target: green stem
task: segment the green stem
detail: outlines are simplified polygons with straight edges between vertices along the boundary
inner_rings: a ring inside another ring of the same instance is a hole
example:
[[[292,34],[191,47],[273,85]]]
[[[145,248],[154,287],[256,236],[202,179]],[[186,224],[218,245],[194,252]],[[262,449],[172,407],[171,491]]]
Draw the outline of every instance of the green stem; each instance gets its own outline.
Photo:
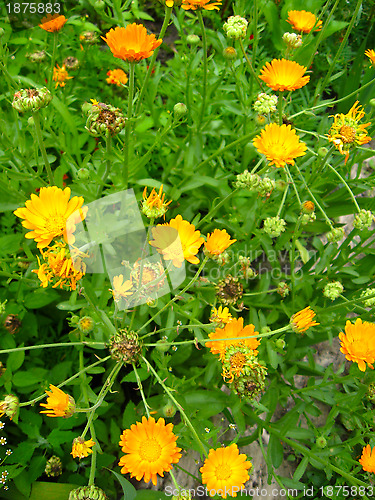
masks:
[[[356,208],[359,213],[361,209],[360,208],[352,191],[346,181],[336,169],[328,163],[327,162],[327,166],[332,170],[345,186]]]
[[[374,298],[375,298],[375,294],[374,294],[363,297],[358,297],[360,298],[350,300],[346,299],[346,304],[342,304],[338,304],[324,308],[324,313],[338,308],[342,308],[343,306],[353,305],[351,304],[356,305],[357,302],[363,302],[369,299]],[[366,310],[366,312],[370,312],[368,311]]]
[[[142,359],[147,366],[148,370],[151,371],[156,379],[162,387],[169,397],[179,410],[180,414],[184,417],[185,423],[190,429],[192,433],[204,456],[207,457],[207,451],[190,421],[179,402],[175,399],[171,391],[164,383],[147,359],[142,356]]]
[[[253,27],[252,32],[253,36],[252,45],[253,46],[252,53],[252,67],[254,68],[256,61],[257,50],[258,42],[258,9],[257,0],[254,0],[252,9],[253,15]],[[250,84],[249,91],[249,95],[252,96],[253,84],[253,79],[251,79]]]
[[[358,13],[361,7],[363,0],[358,0],[350,22],[343,39],[337,51],[333,60],[320,88],[320,93],[322,94],[329,80],[336,65],[338,59],[341,54],[351,32]]]
[[[137,383],[142,399],[145,409],[146,413],[148,418],[150,418],[149,406],[147,403],[146,398],[144,394],[142,383],[139,375],[135,365],[136,364],[132,363],[133,369],[136,377]]]
[[[199,268],[194,276],[179,294],[174,297],[163,307],[153,316],[136,332],[138,335],[140,331],[141,331],[149,324],[166,309],[181,297],[190,287],[198,278],[200,274],[208,260],[208,256],[206,256],[202,262]]]
[[[48,89],[52,92],[55,90],[52,86],[53,76],[53,72],[55,65],[56,56],[57,40],[58,32],[54,32],[53,35],[53,46],[51,62],[49,78],[48,79]]]
[[[129,70],[129,80],[128,101],[127,120],[125,128],[124,154],[123,179],[124,177],[125,190],[128,186],[129,164],[130,142],[130,134],[132,126],[133,97],[134,93],[134,82],[135,66],[135,62],[131,60]]]
[[[292,183],[299,205],[301,205],[301,199],[300,199],[296,184],[295,183],[291,175],[287,164],[285,164],[285,172],[286,170],[288,180]]]
[[[197,128],[197,132],[199,132],[202,123],[206,105],[207,80],[207,40],[205,28],[202,14],[200,9],[196,11],[199,22],[202,35],[203,61],[203,69],[202,92],[202,100],[199,118]]]
[[[10,349],[0,350],[0,354],[3,354],[13,352],[24,351],[36,349],[50,348],[61,347],[66,347],[78,345],[80,346],[83,345],[89,346],[92,345],[100,345],[105,346],[104,342],[91,342],[83,341],[81,342],[72,342],[62,343],[46,344],[29,346],[23,347],[19,347]]]
[[[253,77],[256,81],[261,91],[263,91],[263,87],[261,82],[257,75],[256,74],[253,68],[253,66],[247,55],[241,38],[239,38],[239,41],[242,52],[245,58],[251,73]]]
[[[148,85],[148,82],[152,73],[160,46],[154,50],[143,84],[138,98],[137,105],[135,111],[135,116],[139,116],[140,108],[146,90]],[[166,5],[165,11],[165,15],[163,23],[159,35],[159,39],[163,39],[170,20],[173,7],[167,7]]]
[[[369,311],[365,308],[357,304],[355,304],[355,306],[356,308],[361,310],[363,312],[368,313]],[[350,301],[346,298],[346,297],[341,294],[338,296],[345,301],[347,303],[352,302]],[[367,297],[366,298],[367,300]]]
[[[247,293],[244,293],[243,296],[251,296],[262,295],[268,293],[272,293],[277,292],[277,288],[263,291]]]
[[[281,126],[283,123],[283,92],[281,91],[279,91],[278,106],[279,124]]]
[[[99,199],[104,188],[104,186],[109,174],[111,165],[111,157],[112,141],[112,137],[108,130],[105,140],[106,140],[106,165],[104,173],[102,179],[102,183],[98,188],[97,195],[97,199]]]
[[[224,198],[215,206],[210,209],[209,213],[204,216],[196,225],[196,229],[201,226],[203,222],[207,219],[211,220],[214,214],[217,210],[219,208],[235,194],[239,189],[240,188],[236,188]]]
[[[41,151],[46,170],[49,182],[50,185],[54,185],[54,179],[53,175],[48,159],[46,151],[44,144],[41,130],[39,110],[32,112],[37,140]]]
[[[277,213],[277,217],[280,217],[282,210],[283,207],[288,193],[289,188],[288,183],[285,188],[281,202]]]

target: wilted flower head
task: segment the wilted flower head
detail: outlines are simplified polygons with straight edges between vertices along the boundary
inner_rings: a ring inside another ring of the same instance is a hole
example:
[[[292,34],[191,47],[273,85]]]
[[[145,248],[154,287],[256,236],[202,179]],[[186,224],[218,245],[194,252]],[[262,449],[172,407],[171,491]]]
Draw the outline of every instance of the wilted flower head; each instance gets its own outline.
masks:
[[[58,456],[52,455],[48,460],[45,467],[45,472],[48,477],[57,477],[62,474],[62,464],[61,460]]]
[[[142,211],[144,215],[149,218],[154,219],[164,216],[168,209],[168,205],[173,201],[171,200],[167,202],[165,199],[165,193],[163,193],[163,183],[157,193],[154,187],[148,196],[147,190],[147,186],[145,187],[143,192]]]
[[[375,67],[375,50],[371,49],[367,49],[364,54],[370,59],[371,63],[370,67]]]
[[[127,118],[125,117],[120,109],[108,104],[98,102],[93,99],[93,104],[88,111],[88,116],[85,129],[94,137],[102,136],[104,137],[117,135],[125,126]]]
[[[78,69],[80,64],[79,60],[76,57],[70,56],[64,60],[63,65],[64,66],[68,69],[70,70],[74,70]]]
[[[139,341],[138,336],[135,332],[122,329],[110,338],[109,345],[109,350],[113,359],[120,361],[124,363],[137,363],[138,360],[141,353],[141,346]]]
[[[52,100],[52,95],[49,90],[45,87],[38,89],[22,89],[15,92],[13,99],[12,105],[18,112],[35,111],[47,106]]]
[[[51,384],[50,385],[50,392],[46,390],[47,398],[47,403],[41,403],[39,404],[47,409],[39,412],[44,413],[51,417],[58,417],[69,418],[74,414],[75,410],[75,402],[73,398],[69,395],[64,392],[60,389]]]
[[[55,88],[59,87],[57,86],[63,87],[66,85],[65,81],[73,78],[73,77],[69,75],[64,64],[63,64],[61,68],[57,63],[56,66],[53,70],[53,81],[56,81]]]
[[[88,44],[89,45],[95,44],[98,40],[98,35],[96,32],[92,31],[85,31],[87,32],[83,32],[79,37],[80,41]]]
[[[27,55],[31,62],[35,63],[39,63],[43,62],[46,58],[46,52],[43,50],[41,50]]]
[[[233,305],[241,299],[243,294],[243,287],[238,278],[234,277],[229,274],[224,279],[220,280],[216,286],[216,294],[219,300],[225,305]]]
[[[75,458],[79,458],[80,459],[88,456],[88,455],[93,453],[94,452],[90,449],[96,444],[92,439],[90,439],[86,441],[82,437],[78,437],[73,440],[72,451],[70,454]]]

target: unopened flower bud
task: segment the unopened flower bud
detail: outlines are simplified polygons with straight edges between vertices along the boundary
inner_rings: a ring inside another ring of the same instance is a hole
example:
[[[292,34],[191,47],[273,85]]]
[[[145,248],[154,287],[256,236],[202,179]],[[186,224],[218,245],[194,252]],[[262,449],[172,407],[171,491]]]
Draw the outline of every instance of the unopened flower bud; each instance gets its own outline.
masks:
[[[18,112],[35,111],[47,106],[52,100],[52,95],[49,90],[45,87],[38,89],[22,89],[16,92],[15,92],[13,100],[12,105]]]
[[[163,353],[168,351],[170,347],[170,343],[165,339],[159,339],[156,343],[157,345],[155,346],[156,350]]]
[[[327,446],[327,442],[325,438],[323,436],[319,436],[316,440],[316,443],[317,447],[322,449],[326,447]]]
[[[105,8],[105,4],[104,0],[96,0],[94,4],[94,8],[97,10],[103,10]]]
[[[272,331],[270,327],[268,326],[264,326],[260,329],[260,333],[262,334],[266,334],[271,332]]]
[[[284,192],[287,185],[288,184],[284,181],[280,179],[279,179],[275,181],[275,187],[278,191],[283,192]]]
[[[226,34],[228,38],[235,38],[233,39],[245,38],[248,24],[248,21],[244,18],[240,16],[236,15],[237,16],[230,16],[224,24],[223,29]]]
[[[329,232],[326,234],[327,238],[327,240],[331,243],[335,243],[340,241],[345,236],[345,232],[343,228],[339,227],[341,228],[334,228]]]
[[[266,219],[264,221],[263,231],[271,237],[273,238],[275,237],[279,237],[281,233],[285,231],[286,222],[278,216],[274,217],[269,217]]]
[[[369,102],[370,106],[371,106],[375,108],[375,98],[372,99],[371,98]]]
[[[183,103],[178,103],[174,105],[174,113],[177,118],[178,118],[185,115],[187,112],[187,106]]]
[[[258,125],[263,126],[266,122],[266,117],[264,115],[258,114],[255,118],[255,120],[257,124]]]
[[[370,210],[361,209],[359,213],[355,215],[355,217],[353,223],[354,228],[361,230],[368,229],[370,229],[374,220],[374,216]]]
[[[267,114],[276,111],[277,107],[278,97],[275,95],[270,95],[263,92],[259,94],[258,95],[256,101],[255,101],[253,106],[255,111],[260,114]]]
[[[192,46],[196,45],[200,43],[200,37],[194,34],[191,34],[187,36],[186,40],[188,44]]]
[[[300,47],[302,44],[302,36],[294,33],[285,32],[283,36],[283,40],[289,48],[294,49]]]
[[[90,174],[89,170],[88,169],[83,167],[84,168],[80,168],[77,172],[77,176],[79,180],[87,180],[89,178]]]
[[[318,155],[322,158],[323,158],[327,155],[328,151],[328,148],[324,147],[320,147],[318,150]]]
[[[233,47],[226,47],[223,51],[223,57],[227,60],[232,61],[230,60],[235,60],[237,57],[237,52],[235,48]]]
[[[331,299],[332,301],[338,298],[343,291],[344,289],[343,285],[338,281],[328,283],[324,288],[323,291],[323,295],[326,297]]]
[[[366,290],[362,291],[361,296],[360,294],[361,299],[371,296],[374,296],[364,301],[363,303],[365,307],[374,307],[375,305],[375,288],[367,288]]]
[[[275,342],[275,345],[277,349],[282,350],[284,349],[286,344],[285,340],[281,339],[277,339]]]
[[[169,418],[173,418],[176,413],[176,408],[173,404],[172,402],[168,402],[163,408],[163,413],[164,417]]]
[[[95,323],[93,319],[89,316],[83,316],[78,322],[78,327],[82,333],[88,333],[94,329]]]

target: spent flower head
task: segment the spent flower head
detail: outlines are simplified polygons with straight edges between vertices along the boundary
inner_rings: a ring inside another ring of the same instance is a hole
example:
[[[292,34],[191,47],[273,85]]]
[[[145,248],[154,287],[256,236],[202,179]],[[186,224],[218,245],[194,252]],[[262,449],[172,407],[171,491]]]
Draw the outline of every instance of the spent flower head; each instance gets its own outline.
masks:
[[[88,116],[85,128],[92,136],[97,137],[101,136],[104,137],[117,135],[125,126],[127,118],[123,114],[121,110],[109,104],[101,103],[94,100],[92,106],[88,108]]]
[[[261,92],[263,93],[258,94],[257,98],[253,106],[255,111],[258,113],[263,114],[267,114],[276,111],[277,108],[278,98],[276,95],[271,95]]]
[[[288,49],[295,49],[301,46],[303,42],[302,40],[302,36],[294,33],[285,32],[282,38],[286,45],[287,45]]]
[[[375,305],[375,288],[367,288],[367,289],[361,292],[361,299],[371,296],[373,296],[373,297],[366,300],[363,303],[365,307],[374,307]]]
[[[19,400],[15,395],[11,394],[5,396],[3,400],[0,401],[0,417],[1,417],[5,414],[11,420],[17,416],[19,408]]]
[[[344,289],[343,285],[338,281],[334,281],[329,283],[324,287],[323,291],[323,295],[333,301],[338,298],[343,291]]]
[[[34,112],[46,106],[50,103],[52,99],[52,95],[49,90],[45,87],[38,89],[22,89],[15,92],[13,99],[12,105],[19,113],[30,111]]]
[[[281,233],[285,231],[286,223],[286,221],[278,216],[274,216],[276,217],[268,217],[268,218],[264,220],[263,231],[271,237],[273,238],[278,237],[282,234]]]
[[[248,24],[248,21],[244,18],[238,15],[234,16],[230,16],[224,24],[223,29],[227,37],[237,39],[241,38],[245,38]]]
[[[354,228],[361,230],[361,231],[365,229],[370,229],[374,221],[374,217],[373,213],[369,210],[361,209],[359,213],[355,215],[355,217],[353,223]]]
[[[326,235],[328,242],[332,243],[336,243],[338,242],[345,237],[345,232],[344,228],[340,227],[341,228],[334,228],[329,232]]]

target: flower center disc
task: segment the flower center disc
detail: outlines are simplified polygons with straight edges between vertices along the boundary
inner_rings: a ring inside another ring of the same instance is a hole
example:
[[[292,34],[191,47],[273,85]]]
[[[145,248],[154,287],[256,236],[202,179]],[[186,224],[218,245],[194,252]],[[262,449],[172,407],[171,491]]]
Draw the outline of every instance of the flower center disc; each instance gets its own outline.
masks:
[[[221,465],[216,468],[215,472],[217,480],[221,480],[225,481],[229,479],[231,477],[232,473],[232,469],[227,465]]]
[[[142,444],[139,451],[142,458],[144,460],[148,462],[154,462],[158,460],[160,458],[162,449],[158,442],[154,439],[151,439]]]
[[[348,125],[343,125],[340,130],[340,134],[344,143],[353,143],[355,139],[356,132],[354,128]]]
[[[51,217],[46,221],[45,228],[46,228],[48,232],[54,233],[57,235],[62,234],[65,229],[66,221],[66,220],[63,216],[59,215],[56,215]]]

